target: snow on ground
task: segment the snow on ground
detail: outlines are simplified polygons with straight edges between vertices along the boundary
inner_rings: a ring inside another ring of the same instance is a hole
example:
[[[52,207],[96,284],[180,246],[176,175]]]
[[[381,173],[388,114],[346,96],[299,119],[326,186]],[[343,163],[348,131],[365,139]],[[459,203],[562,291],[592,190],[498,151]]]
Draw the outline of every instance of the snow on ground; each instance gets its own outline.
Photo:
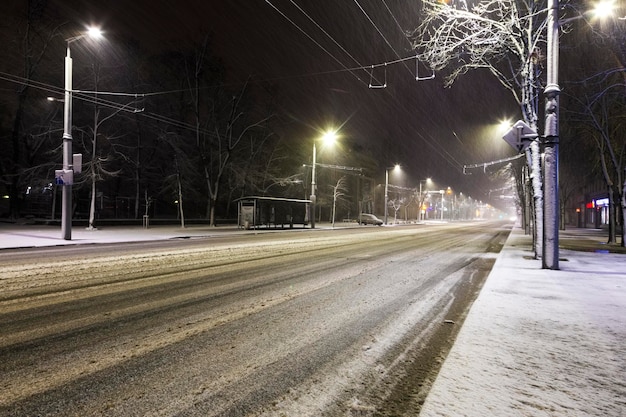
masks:
[[[530,253],[519,248],[530,248],[522,231],[514,229],[481,293],[473,306],[453,347],[425,403],[420,416],[626,416],[626,256],[618,254],[603,254],[561,251],[560,271],[541,270],[541,261],[530,259]]]

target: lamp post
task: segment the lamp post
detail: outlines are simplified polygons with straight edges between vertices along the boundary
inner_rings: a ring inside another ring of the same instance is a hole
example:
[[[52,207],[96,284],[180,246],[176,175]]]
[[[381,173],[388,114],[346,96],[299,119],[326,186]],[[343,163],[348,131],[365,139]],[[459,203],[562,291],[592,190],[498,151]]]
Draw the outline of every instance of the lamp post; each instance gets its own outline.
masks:
[[[548,5],[547,28],[547,83],[544,91],[545,97],[544,164],[544,227],[542,252],[542,269],[559,270],[559,200],[558,177],[559,153],[559,100],[560,88],[558,83],[559,57],[559,44],[558,33],[559,29],[558,10],[558,0],[549,0]]]
[[[386,168],[385,173],[385,185],[384,206],[384,224],[387,225],[388,223],[388,197],[389,175],[389,170],[392,169],[396,172],[400,170],[400,166],[401,165],[397,164],[393,167]]]
[[[443,223],[444,217],[444,198],[445,190],[439,190],[439,192],[441,195],[441,220]]]
[[[453,191],[452,190],[450,186],[448,186],[446,190],[446,195],[452,196],[449,198],[449,216],[448,216],[450,221],[453,221],[454,207]]]
[[[424,204],[424,200],[422,190],[422,183],[426,183],[427,184],[431,182],[431,178],[427,178],[427,179],[419,181],[419,191],[420,205],[419,209],[420,217],[420,221],[424,220],[422,210]]]
[[[559,157],[559,99],[560,89],[558,81],[559,61],[559,33],[560,23],[558,14],[559,0],[548,0],[547,31],[547,83],[544,91],[545,97],[544,155],[544,227],[542,251],[542,269],[559,270],[559,187],[558,179]],[[611,14],[614,7],[611,1],[597,3],[593,12],[598,18]],[[583,17],[582,15],[571,20]]]
[[[311,186],[311,193],[310,197],[311,203],[311,213],[310,217],[311,221],[311,228],[315,228],[316,195],[316,139],[314,139],[313,142],[312,175]],[[323,135],[321,139],[326,143],[333,143],[336,139],[336,131],[328,131]]]
[[[62,148],[63,156],[63,171],[55,173],[57,184],[62,185],[62,203],[61,228],[62,238],[66,240],[71,240],[72,226],[72,189],[74,169],[74,157],[72,153],[72,62],[70,51],[70,44],[73,42],[88,36],[96,38],[101,36],[100,30],[96,28],[89,28],[88,32],[71,38],[66,39],[67,47],[65,60],[64,101],[64,121],[63,144]]]

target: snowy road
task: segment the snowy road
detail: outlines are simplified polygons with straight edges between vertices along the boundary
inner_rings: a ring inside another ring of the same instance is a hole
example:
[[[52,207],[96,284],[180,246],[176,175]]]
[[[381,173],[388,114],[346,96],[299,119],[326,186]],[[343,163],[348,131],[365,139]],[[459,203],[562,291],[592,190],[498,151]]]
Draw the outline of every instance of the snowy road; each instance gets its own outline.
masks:
[[[44,249],[2,254],[0,265],[0,416],[71,415],[323,416],[416,415],[469,306],[479,290],[511,228],[503,223],[469,223],[338,230],[268,233],[168,242]]]

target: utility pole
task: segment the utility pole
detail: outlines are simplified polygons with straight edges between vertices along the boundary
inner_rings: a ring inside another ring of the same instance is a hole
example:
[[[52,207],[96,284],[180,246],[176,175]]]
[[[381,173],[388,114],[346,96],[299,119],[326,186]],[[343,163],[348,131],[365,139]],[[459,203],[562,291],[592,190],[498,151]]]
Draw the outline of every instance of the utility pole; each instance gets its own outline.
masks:
[[[559,35],[558,0],[548,0],[547,30],[547,83],[544,92],[546,98],[545,111],[544,150],[544,227],[542,251],[542,269],[559,270],[559,183],[558,179],[559,159],[559,100],[560,88],[558,82],[559,60]]]

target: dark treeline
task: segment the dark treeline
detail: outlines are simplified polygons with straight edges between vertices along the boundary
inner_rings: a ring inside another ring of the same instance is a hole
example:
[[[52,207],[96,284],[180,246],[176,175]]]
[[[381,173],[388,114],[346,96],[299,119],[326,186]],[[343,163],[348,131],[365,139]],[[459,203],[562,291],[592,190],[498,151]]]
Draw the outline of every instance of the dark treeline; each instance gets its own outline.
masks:
[[[226,68],[212,51],[211,36],[209,32],[199,43],[182,45],[155,53],[144,50],[135,42],[125,42],[109,37],[99,41],[84,38],[70,43],[73,60],[73,152],[83,154],[83,172],[75,176],[73,218],[88,219],[90,227],[95,227],[99,218],[139,219],[146,214],[157,218],[204,219],[213,225],[220,219],[237,217],[235,199],[247,195],[268,195],[297,198],[309,198],[310,170],[311,142],[301,143],[285,138],[284,128],[291,123],[277,102],[277,86],[251,80],[229,83]],[[14,220],[26,216],[59,219],[60,187],[55,186],[54,171],[61,168],[62,160],[64,57],[68,39],[81,32],[56,17],[42,2],[31,1],[12,19],[4,20],[1,34],[6,47],[2,53],[0,109],[0,145],[2,149],[0,169],[0,191],[5,197],[0,208],[0,216]],[[373,160],[345,151],[342,162],[358,160],[359,166],[371,165]],[[332,187],[318,190],[320,202],[331,199]],[[343,175],[321,170],[327,184]],[[342,212],[356,212],[353,201],[342,204]],[[363,181],[353,181],[362,189]]]
[[[112,32],[98,42],[85,38],[71,43],[74,94],[73,107],[73,152],[83,154],[83,173],[75,175],[73,216],[88,221],[91,227],[104,218],[140,219],[145,213],[154,218],[202,219],[211,224],[236,217],[236,198],[248,195],[306,198],[310,195],[312,140],[322,133],[312,125],[323,125],[325,101],[311,95],[307,105],[315,122],[303,121],[306,111],[294,112],[296,99],[278,83],[262,82],[253,75],[240,81],[215,53],[212,35],[209,31],[195,41],[149,47]],[[60,190],[54,183],[54,171],[62,167],[64,58],[68,40],[85,29],[70,22],[44,0],[10,1],[0,26],[0,151],[0,218],[16,220],[26,216],[60,219]],[[602,25],[582,19],[565,25],[561,39],[561,195],[564,221],[574,219],[582,201],[594,190],[606,191],[611,199],[612,228],[619,225],[626,209],[625,132],[625,20],[615,19]],[[447,134],[425,144],[413,130],[402,118],[393,118],[395,131],[387,123],[378,123],[375,130],[365,123],[361,130],[378,140],[378,149],[350,137],[340,140],[340,152],[318,151],[318,162],[363,168],[363,174],[326,168],[317,170],[317,206],[327,220],[335,202],[338,219],[356,216],[360,209],[382,213],[381,175],[397,156],[388,138],[406,130],[396,142],[405,145],[405,158],[418,167],[420,181],[431,173],[427,167],[441,165],[442,149],[453,154],[453,145],[443,141]],[[336,94],[329,111],[340,115],[335,119],[348,120],[358,106],[372,106],[361,102],[362,95]],[[396,114],[399,108],[412,112],[418,102],[403,103],[390,93],[386,101],[376,94],[375,109],[379,114]],[[545,56],[537,51],[540,92],[543,87]],[[465,96],[453,87],[436,97],[443,101]],[[322,77],[311,79],[312,90],[322,90]],[[334,202],[340,180],[346,191]],[[396,190],[389,199],[404,200]],[[434,86],[418,84],[420,93]],[[351,75],[334,75],[355,82]],[[405,205],[418,205],[407,196]],[[539,121],[544,113],[539,100]],[[439,113],[423,120],[438,120]]]

